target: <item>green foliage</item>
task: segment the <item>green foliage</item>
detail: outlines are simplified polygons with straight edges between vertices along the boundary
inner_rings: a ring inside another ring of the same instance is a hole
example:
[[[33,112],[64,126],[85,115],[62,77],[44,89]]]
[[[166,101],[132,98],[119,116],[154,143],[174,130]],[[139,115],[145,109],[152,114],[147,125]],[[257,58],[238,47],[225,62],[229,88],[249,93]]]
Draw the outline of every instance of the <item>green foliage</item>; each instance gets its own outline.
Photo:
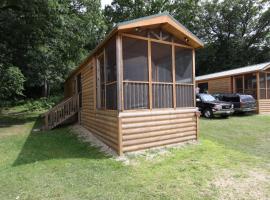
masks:
[[[23,85],[25,81],[25,78],[19,68],[11,65],[6,66],[6,67],[0,64],[0,75],[1,73],[0,80],[0,102],[4,101],[5,100],[13,100],[17,97],[23,95],[22,92],[24,88]]]
[[[49,97],[44,97],[37,99],[23,99],[15,101],[9,100],[11,101],[3,101],[1,105],[2,109],[9,109],[13,107],[15,107],[20,110],[23,111],[42,111],[47,110],[51,108],[56,104],[60,102],[60,100],[64,97],[60,96],[51,96]]]
[[[94,0],[68,0],[64,1],[48,0],[17,0],[7,1],[5,0],[0,2],[0,39],[0,63],[10,63],[20,68],[26,78],[26,88],[37,87],[48,85],[52,88],[63,83],[65,79],[71,70],[76,67],[104,36],[104,31],[105,27],[101,13],[100,6],[100,1]]]
[[[197,14],[200,21],[200,28],[197,33],[199,37],[205,41],[205,48],[199,51],[197,66],[198,66],[197,73],[200,74],[205,74],[217,71],[226,70],[247,65],[269,61],[270,51],[270,7],[269,2],[260,0],[237,0],[219,1],[216,0],[212,1],[204,1],[201,6],[203,10]]]
[[[37,100],[28,100],[21,102],[20,101],[21,106],[25,108],[26,110],[31,111],[40,111],[47,110],[51,108],[56,104],[59,103],[59,102],[61,98],[58,96],[55,96],[51,97],[43,97]]]

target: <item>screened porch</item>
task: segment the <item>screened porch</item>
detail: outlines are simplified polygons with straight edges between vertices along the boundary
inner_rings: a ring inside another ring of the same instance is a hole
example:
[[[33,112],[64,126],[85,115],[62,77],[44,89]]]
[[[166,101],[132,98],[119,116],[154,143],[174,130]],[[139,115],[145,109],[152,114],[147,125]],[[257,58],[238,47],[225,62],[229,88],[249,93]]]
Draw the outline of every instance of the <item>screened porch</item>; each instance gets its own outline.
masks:
[[[249,94],[253,96],[254,98],[259,99],[270,99],[270,72],[264,71],[262,72],[261,72],[245,74],[239,76],[235,76],[234,79],[234,92],[238,93]]]
[[[96,82],[96,101],[97,109],[114,110],[125,111],[123,110],[161,109],[172,108],[170,109],[195,107],[194,102],[194,77],[195,53],[193,48],[187,45],[186,41],[178,38],[160,28],[131,29],[127,32],[118,34],[110,39],[96,57],[97,65],[96,73],[97,77]]]

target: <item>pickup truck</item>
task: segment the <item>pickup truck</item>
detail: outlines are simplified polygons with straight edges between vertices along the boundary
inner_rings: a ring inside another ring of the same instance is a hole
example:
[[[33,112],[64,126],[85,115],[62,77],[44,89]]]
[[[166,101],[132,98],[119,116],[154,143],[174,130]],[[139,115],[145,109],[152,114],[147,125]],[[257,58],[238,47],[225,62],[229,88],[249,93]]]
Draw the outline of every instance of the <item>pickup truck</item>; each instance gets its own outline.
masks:
[[[207,118],[212,118],[215,116],[227,117],[232,114],[234,113],[233,104],[231,103],[217,100],[215,97],[209,94],[200,93],[196,95],[196,105],[199,109],[204,117]]]

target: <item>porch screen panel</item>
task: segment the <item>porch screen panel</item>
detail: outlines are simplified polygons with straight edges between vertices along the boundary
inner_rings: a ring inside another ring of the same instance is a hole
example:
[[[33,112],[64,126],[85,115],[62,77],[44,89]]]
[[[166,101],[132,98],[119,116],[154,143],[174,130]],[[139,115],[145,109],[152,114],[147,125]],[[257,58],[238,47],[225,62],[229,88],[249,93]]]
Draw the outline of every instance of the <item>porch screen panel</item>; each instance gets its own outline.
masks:
[[[124,110],[133,109],[140,109],[149,108],[148,93],[149,93],[148,66],[148,45],[147,41],[143,40],[135,39],[133,38],[123,37],[122,43],[123,55],[123,84],[124,106]]]
[[[193,107],[194,105],[194,98],[193,85],[178,85],[177,83],[176,88],[176,106],[179,107]]]
[[[123,80],[126,81],[148,81],[148,58],[147,60],[148,52],[147,41],[131,38],[123,37]]]
[[[104,58],[104,54],[101,54],[97,59],[97,92],[97,108],[105,108],[105,77],[104,72],[105,74],[104,65],[105,67]]]
[[[117,108],[117,91],[116,72],[116,40],[114,36],[108,43],[106,47],[105,48],[105,79],[106,85],[105,83],[106,88],[105,93],[106,91],[105,99],[106,97],[106,109],[112,110],[116,110]]]
[[[152,82],[153,80],[152,89],[152,102],[153,108],[172,108],[173,106],[173,100],[172,94],[173,96],[172,88],[173,90],[172,68],[172,46],[167,44],[152,42],[151,45],[151,50],[152,72]]]
[[[193,59],[192,50],[190,49],[186,49],[179,47],[175,46],[175,70],[176,90],[176,107],[193,107],[194,105],[194,94],[193,75]]]
[[[261,73],[259,74],[260,80],[260,97],[261,99],[265,99],[267,98],[266,93],[266,77],[265,73]]]
[[[270,99],[270,73],[267,73],[267,99]]]
[[[124,93],[124,108],[125,110],[134,109],[147,109],[148,107],[148,100],[149,96],[148,95],[149,91],[148,87],[148,83],[137,83],[127,82],[129,83],[124,83],[124,89],[123,87]]]
[[[192,71],[193,67],[192,50],[188,49],[181,48],[179,47],[175,47],[175,75],[176,83],[192,83],[193,79],[193,75]]]

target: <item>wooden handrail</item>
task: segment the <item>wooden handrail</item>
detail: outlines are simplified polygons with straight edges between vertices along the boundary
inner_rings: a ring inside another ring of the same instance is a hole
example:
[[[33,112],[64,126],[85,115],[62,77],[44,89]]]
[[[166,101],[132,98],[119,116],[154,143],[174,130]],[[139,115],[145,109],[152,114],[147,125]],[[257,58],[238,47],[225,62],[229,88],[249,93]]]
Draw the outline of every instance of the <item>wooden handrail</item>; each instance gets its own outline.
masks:
[[[51,129],[58,125],[64,121],[68,118],[72,116],[79,111],[79,94],[75,94],[75,95],[65,100],[54,106],[54,107],[44,114],[45,118],[45,128],[46,130]]]

